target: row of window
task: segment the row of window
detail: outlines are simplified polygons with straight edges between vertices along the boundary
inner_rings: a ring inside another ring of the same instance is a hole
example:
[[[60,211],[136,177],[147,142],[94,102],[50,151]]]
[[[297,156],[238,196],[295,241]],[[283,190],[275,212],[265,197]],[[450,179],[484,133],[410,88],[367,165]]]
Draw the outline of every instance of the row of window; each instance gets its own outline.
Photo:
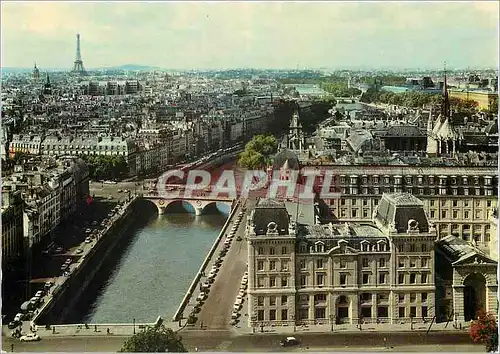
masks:
[[[464,210],[462,215],[459,210],[452,210],[451,213],[448,213],[448,210],[441,210],[441,214],[437,214],[437,210],[431,209],[429,212],[429,216],[431,219],[435,219],[436,215],[440,215],[441,220],[442,219],[447,219],[451,217],[453,219],[470,219],[471,217],[471,210]],[[474,219],[483,219],[485,216],[483,210],[475,210],[474,217]]]
[[[429,262],[430,258],[420,257],[422,258],[416,258],[398,257],[398,268],[405,268],[409,266],[411,268],[421,267],[422,268],[428,268],[429,266]]]
[[[265,252],[265,248],[263,247],[259,247],[257,253],[259,255],[265,255],[265,254],[273,255],[277,254],[276,251],[275,247],[270,247],[267,249],[267,253]],[[286,246],[282,246],[284,247],[281,247],[281,254],[284,255],[288,253],[288,250]]]
[[[408,193],[416,195],[478,195],[493,196],[493,186],[485,186],[484,188],[480,187],[439,187],[414,188],[412,187],[364,187],[360,189],[356,187],[346,188],[348,187],[336,188],[332,189],[331,192],[339,192],[345,195],[369,195],[373,194],[377,195],[381,195],[385,193]]]
[[[458,207],[462,206],[467,207],[474,205],[477,207],[481,207],[483,200],[477,200],[475,201],[467,199],[453,200],[446,199],[442,199],[439,203],[441,207],[445,207],[449,206]],[[343,198],[339,200],[339,205],[344,206],[370,206],[370,201],[373,201],[374,205],[378,205],[378,199],[374,199],[362,198],[364,199],[357,198],[353,198],[349,199],[347,198]],[[438,205],[439,200],[431,199],[429,201],[429,206],[433,207]],[[487,208],[492,206],[492,201],[487,199],[486,204]],[[337,200],[333,199],[331,200],[334,202]]]
[[[427,318],[429,315],[428,306],[410,306],[408,312],[406,307],[398,307],[398,318],[406,318],[408,314],[409,317],[416,318],[417,316],[420,318]],[[257,321],[266,321],[264,320],[274,321],[278,320],[285,321],[289,320],[288,311],[287,309],[282,309],[278,312],[275,308],[268,310],[268,319],[265,318],[265,310],[257,310]],[[372,318],[374,314],[378,318],[388,318],[389,316],[388,306],[378,306],[375,314],[372,313],[372,306],[368,307],[361,307],[359,318]],[[326,319],[327,317],[326,307],[314,307],[314,319]],[[310,319],[309,308],[302,308],[298,310],[298,320],[306,320]],[[349,312],[340,312],[347,317]],[[279,319],[276,314],[281,314]],[[421,309],[418,314],[417,308]]]
[[[486,176],[482,177],[478,176],[464,176],[460,177],[452,176],[435,176],[431,175],[427,176],[405,176],[404,178],[401,176],[390,176],[386,175],[381,178],[377,175],[367,176],[362,176],[359,180],[358,176],[351,176],[349,177],[341,175],[339,179],[340,184],[344,184],[357,185],[359,182],[363,184],[377,184],[382,183],[388,185],[402,185],[403,181],[408,185],[416,184],[420,185],[424,184],[435,185],[433,184],[445,185],[449,184],[454,185],[458,184],[465,185],[480,185],[481,181],[483,181],[485,185],[492,185],[493,176]],[[337,181],[337,176],[332,176],[332,185]]]
[[[281,271],[288,271],[289,260],[285,260],[279,260],[281,261],[273,260],[269,260],[268,262],[269,266],[266,270],[266,263],[268,263],[264,260],[257,260],[257,270],[260,271],[267,271],[265,270],[272,271],[278,271],[278,269]],[[279,263],[280,267],[277,267]]]

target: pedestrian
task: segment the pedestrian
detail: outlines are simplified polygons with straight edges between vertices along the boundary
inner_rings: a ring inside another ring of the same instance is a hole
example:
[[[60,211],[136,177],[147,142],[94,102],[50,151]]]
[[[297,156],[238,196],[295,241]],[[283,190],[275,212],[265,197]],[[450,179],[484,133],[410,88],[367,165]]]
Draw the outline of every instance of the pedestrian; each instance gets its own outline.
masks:
[[[198,352],[198,348],[196,346],[195,348],[195,352]]]
[[[110,332],[110,329],[108,327],[107,329],[107,333],[109,336]]]
[[[55,325],[52,329],[52,333],[55,334]]]
[[[94,332],[97,332],[97,325],[95,325],[94,328]]]
[[[14,352],[14,344],[11,344],[11,352]]]

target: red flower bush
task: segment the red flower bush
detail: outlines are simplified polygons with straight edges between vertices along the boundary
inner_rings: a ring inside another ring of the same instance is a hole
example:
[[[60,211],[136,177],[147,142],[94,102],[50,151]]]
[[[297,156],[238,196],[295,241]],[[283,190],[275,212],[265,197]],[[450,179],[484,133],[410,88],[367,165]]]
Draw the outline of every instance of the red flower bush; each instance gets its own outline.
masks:
[[[472,321],[470,328],[470,335],[474,342],[478,343],[482,343],[485,345],[488,352],[494,352],[498,350],[498,325],[495,316],[484,311],[478,311],[476,320]]]

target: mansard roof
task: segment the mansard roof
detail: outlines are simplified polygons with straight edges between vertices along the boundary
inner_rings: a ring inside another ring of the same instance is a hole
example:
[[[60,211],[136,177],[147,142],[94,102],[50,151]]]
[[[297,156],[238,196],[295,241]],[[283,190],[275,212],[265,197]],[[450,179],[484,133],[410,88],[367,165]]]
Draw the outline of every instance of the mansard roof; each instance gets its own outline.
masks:
[[[409,223],[413,220],[417,222],[418,231],[423,232],[429,232],[429,223],[423,207],[423,202],[411,194],[407,193],[395,193],[393,194],[384,194],[376,210],[375,221],[379,223],[383,226],[392,229],[396,229],[398,233],[406,233],[409,227]]]

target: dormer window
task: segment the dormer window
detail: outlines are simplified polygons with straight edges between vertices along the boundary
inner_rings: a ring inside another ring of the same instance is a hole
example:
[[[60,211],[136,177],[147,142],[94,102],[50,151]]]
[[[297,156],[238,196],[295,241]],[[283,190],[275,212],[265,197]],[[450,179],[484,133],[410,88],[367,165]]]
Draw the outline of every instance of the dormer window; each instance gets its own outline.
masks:
[[[423,182],[423,177],[422,176],[418,176],[417,179],[418,184],[422,184]]]
[[[315,245],[315,251],[318,252],[324,252],[325,247],[324,243],[320,242],[317,242]]]
[[[361,250],[364,252],[368,252],[369,250],[369,242],[365,240],[361,241]]]
[[[299,248],[299,252],[302,253],[307,253],[307,244],[303,243],[301,244],[300,244]]]
[[[434,176],[429,176],[428,179],[429,184],[432,185],[434,184]]]
[[[385,241],[380,240],[378,243],[378,251],[384,252],[387,251],[387,243],[386,245]]]
[[[467,176],[463,176],[462,179],[462,184],[464,185],[468,185],[468,178]]]

